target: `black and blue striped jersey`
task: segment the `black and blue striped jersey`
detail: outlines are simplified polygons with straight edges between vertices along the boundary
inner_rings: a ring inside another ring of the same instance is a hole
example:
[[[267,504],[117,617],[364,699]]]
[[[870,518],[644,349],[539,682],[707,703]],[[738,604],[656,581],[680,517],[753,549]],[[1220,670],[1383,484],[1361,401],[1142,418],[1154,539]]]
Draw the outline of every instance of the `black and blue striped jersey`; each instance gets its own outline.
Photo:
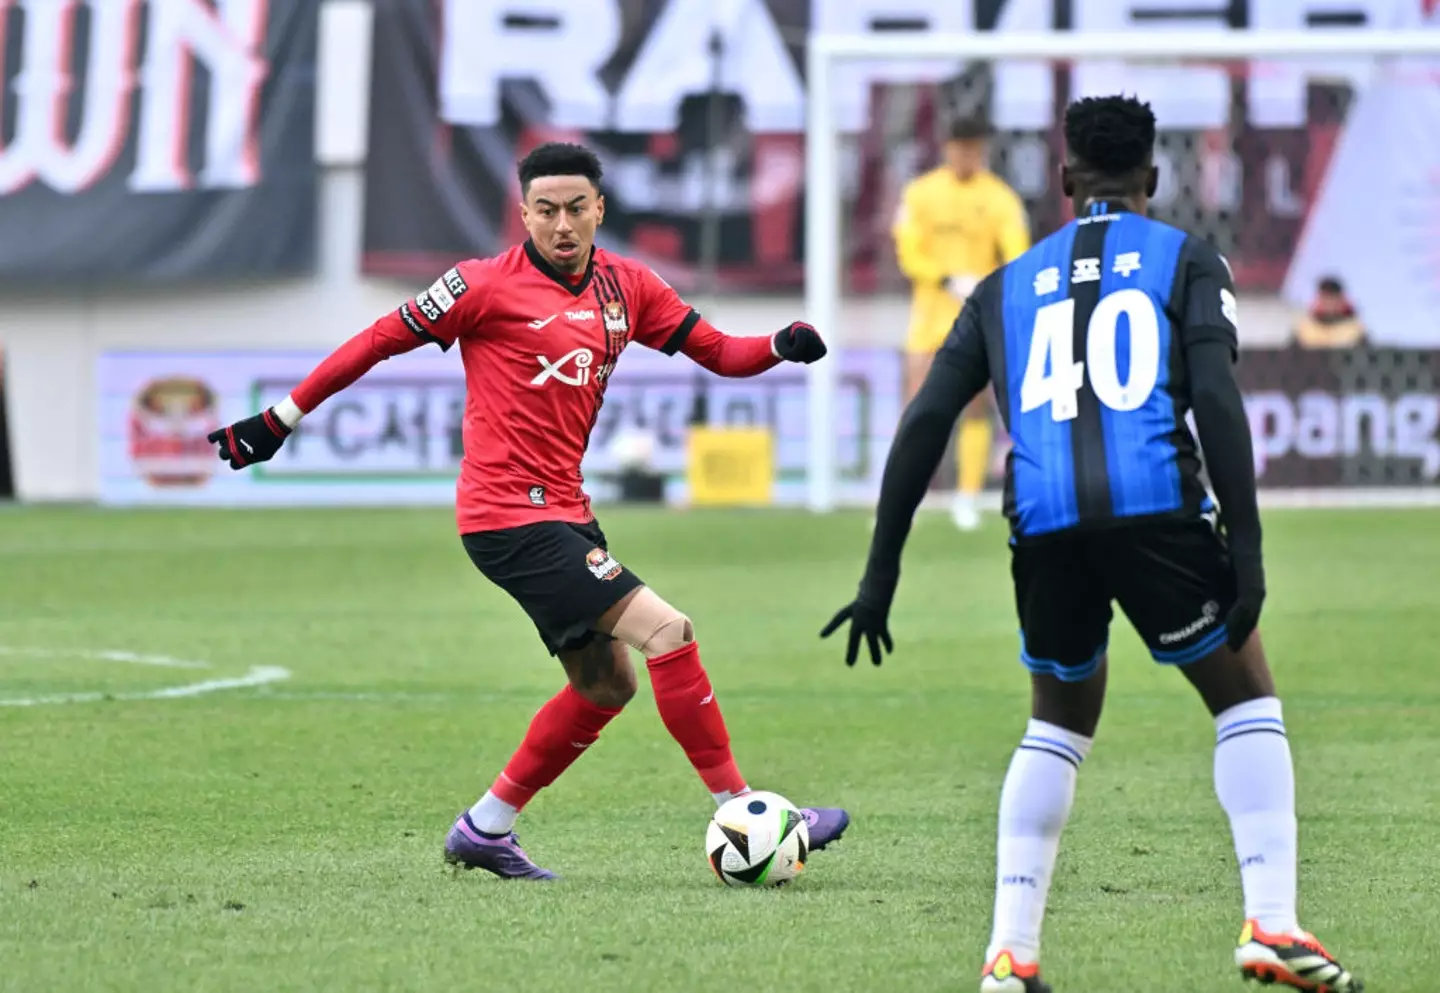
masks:
[[[1196,443],[1185,419],[1191,403],[1185,350],[1205,340],[1237,347],[1235,296],[1228,265],[1211,245],[1181,230],[1110,203],[1095,202],[1088,211],[985,279],[971,296],[935,360],[963,369],[988,368],[1001,416],[1012,442],[1005,479],[1005,510],[1015,537],[1024,538],[1154,516],[1197,516],[1210,508]]]

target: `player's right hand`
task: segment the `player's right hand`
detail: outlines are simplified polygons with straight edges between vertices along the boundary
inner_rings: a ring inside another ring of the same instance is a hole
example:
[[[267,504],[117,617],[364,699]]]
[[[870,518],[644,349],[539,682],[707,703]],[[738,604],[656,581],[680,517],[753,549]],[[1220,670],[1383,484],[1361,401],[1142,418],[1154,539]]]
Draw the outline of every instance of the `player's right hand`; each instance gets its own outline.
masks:
[[[888,628],[888,609],[869,602],[863,597],[858,597],[855,601],[840,610],[820,632],[820,638],[827,638],[849,620],[850,627],[845,659],[847,666],[854,666],[857,659],[860,640],[863,636],[867,643],[871,660],[876,667],[882,664],[881,644],[886,653],[893,653],[893,643]]]
[[[206,437],[209,442],[219,444],[218,457],[236,470],[251,464],[268,461],[276,454],[291,431],[275,413],[272,407],[258,414],[212,432]]]
[[[1263,567],[1258,558],[1245,556],[1234,559],[1234,568],[1236,583],[1236,600],[1226,617],[1227,643],[1232,651],[1239,651],[1257,627],[1266,593]]]

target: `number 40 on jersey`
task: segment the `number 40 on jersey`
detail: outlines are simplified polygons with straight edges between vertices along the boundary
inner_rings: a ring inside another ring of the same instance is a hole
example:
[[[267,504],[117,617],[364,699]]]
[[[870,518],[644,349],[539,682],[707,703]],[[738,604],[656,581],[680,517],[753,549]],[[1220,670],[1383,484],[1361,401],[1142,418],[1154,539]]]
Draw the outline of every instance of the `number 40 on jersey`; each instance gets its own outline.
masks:
[[[1052,419],[1059,422],[1077,417],[1079,393],[1088,380],[1091,392],[1104,406],[1117,411],[1133,411],[1143,406],[1158,382],[1160,355],[1160,318],[1152,298],[1142,290],[1127,287],[1102,296],[1090,314],[1085,335],[1085,361],[1074,359],[1075,299],[1066,299],[1038,308],[1020,392],[1021,414],[1049,405]],[[1120,382],[1116,346],[1121,316],[1129,317],[1129,365],[1125,382]]]

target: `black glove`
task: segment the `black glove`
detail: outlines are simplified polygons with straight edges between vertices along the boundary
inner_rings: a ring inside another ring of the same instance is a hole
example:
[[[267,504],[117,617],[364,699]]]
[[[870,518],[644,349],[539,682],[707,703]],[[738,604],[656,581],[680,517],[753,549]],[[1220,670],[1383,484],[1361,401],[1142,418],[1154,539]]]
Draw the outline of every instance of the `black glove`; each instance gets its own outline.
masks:
[[[819,360],[827,354],[827,347],[815,328],[803,322],[794,322],[774,336],[773,341],[776,354],[783,360],[808,364]]]
[[[276,454],[291,431],[275,413],[273,408],[269,408],[261,413],[210,433],[207,437],[208,442],[219,444],[218,456],[221,460],[228,462],[231,468],[237,470],[251,464],[268,461]]]
[[[882,664],[881,644],[887,653],[893,653],[893,643],[888,628],[888,604],[882,605],[861,593],[853,602],[841,609],[821,631],[819,636],[827,638],[849,620],[850,626],[845,662],[849,667],[855,664],[862,635],[867,642],[872,663],[877,666]]]
[[[1227,631],[1227,642],[1232,651],[1239,651],[1257,626],[1266,593],[1263,566],[1259,555],[1232,556],[1232,562],[1236,583],[1236,600],[1225,620]]]

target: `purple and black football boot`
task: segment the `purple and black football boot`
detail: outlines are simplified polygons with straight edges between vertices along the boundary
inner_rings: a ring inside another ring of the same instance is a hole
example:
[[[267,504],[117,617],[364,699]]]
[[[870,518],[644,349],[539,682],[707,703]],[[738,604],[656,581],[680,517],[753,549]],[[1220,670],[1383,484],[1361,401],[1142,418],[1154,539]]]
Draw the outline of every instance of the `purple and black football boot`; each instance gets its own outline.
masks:
[[[845,809],[835,808],[801,808],[801,812],[806,821],[810,842],[809,847],[811,851],[821,850],[831,843],[839,840],[849,825],[850,817]]]
[[[501,836],[493,836],[482,833],[474,825],[467,810],[458,816],[448,834],[445,843],[444,857],[446,862],[465,869],[483,869],[504,879],[555,880],[556,874],[535,864],[520,846],[514,832]]]

